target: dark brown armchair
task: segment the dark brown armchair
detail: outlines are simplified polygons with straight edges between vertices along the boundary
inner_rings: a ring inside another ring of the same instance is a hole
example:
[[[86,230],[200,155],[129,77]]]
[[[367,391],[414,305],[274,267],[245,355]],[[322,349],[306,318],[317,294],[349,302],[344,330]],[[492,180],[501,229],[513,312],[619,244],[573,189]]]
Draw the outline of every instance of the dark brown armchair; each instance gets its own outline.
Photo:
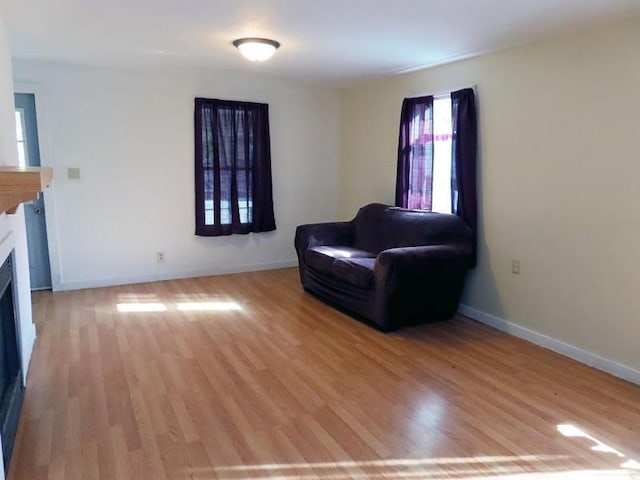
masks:
[[[355,218],[348,222],[301,225],[296,230],[295,243],[299,264],[301,282],[304,288],[331,303],[357,315],[380,330],[389,331],[405,325],[451,318],[455,314],[462,292],[467,272],[472,264],[472,236],[470,228],[457,216],[398,208],[380,204],[370,204],[360,209]]]

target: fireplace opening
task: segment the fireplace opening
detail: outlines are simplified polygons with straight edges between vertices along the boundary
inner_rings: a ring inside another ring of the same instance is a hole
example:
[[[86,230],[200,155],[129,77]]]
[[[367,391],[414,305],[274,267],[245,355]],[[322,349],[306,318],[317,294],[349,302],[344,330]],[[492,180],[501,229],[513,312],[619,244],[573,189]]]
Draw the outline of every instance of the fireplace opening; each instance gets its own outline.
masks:
[[[10,255],[0,268],[0,434],[5,471],[7,471],[13,450],[24,394],[18,337],[14,304],[13,271],[12,255]]]

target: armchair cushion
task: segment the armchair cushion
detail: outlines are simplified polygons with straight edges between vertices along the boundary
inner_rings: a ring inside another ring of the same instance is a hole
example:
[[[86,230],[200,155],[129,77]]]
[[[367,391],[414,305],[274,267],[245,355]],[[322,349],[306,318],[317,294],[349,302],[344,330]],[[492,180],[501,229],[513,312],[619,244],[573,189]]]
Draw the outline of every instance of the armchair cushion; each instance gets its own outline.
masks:
[[[320,272],[331,274],[334,262],[338,259],[345,259],[361,257],[366,258],[375,258],[375,254],[354,248],[346,246],[335,247],[331,246],[315,246],[306,250],[304,257],[306,264]]]
[[[351,258],[337,259],[333,264],[332,269],[332,273],[336,278],[359,288],[370,288],[374,280],[374,269],[376,261],[374,256],[369,258]]]

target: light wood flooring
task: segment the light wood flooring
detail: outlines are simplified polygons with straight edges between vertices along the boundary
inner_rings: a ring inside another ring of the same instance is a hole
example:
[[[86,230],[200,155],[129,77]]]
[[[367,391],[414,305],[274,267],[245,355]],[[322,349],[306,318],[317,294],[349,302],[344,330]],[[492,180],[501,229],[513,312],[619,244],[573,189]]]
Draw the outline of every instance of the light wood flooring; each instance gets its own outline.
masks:
[[[325,305],[301,289],[294,268],[274,271],[68,292],[34,294],[34,311],[38,332],[19,431],[8,479],[103,479],[329,479],[366,478],[389,479],[591,479],[640,479],[640,442],[640,386],[633,385],[462,317],[388,334],[380,333]],[[122,311],[160,309],[167,311]]]

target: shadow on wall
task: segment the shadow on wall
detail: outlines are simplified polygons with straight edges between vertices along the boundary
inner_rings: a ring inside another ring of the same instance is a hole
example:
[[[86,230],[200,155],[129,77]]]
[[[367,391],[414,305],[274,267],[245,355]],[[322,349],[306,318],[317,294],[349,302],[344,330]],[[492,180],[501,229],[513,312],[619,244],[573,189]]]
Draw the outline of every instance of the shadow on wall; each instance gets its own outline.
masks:
[[[497,287],[495,275],[491,267],[491,254],[481,229],[480,229],[478,240],[478,264],[474,270],[470,270],[466,283],[461,303],[469,307],[504,318],[504,311],[502,303]]]
[[[490,248],[487,242],[484,218],[485,217],[483,187],[484,183],[484,161],[482,157],[483,148],[482,143],[483,136],[481,116],[478,123],[477,187],[478,203],[478,232],[477,242],[478,262],[476,267],[469,272],[461,301],[462,304],[499,317],[504,318],[504,308],[497,288],[496,277],[492,269],[491,254]],[[476,96],[476,102],[480,101]],[[482,111],[478,106],[478,112]]]

